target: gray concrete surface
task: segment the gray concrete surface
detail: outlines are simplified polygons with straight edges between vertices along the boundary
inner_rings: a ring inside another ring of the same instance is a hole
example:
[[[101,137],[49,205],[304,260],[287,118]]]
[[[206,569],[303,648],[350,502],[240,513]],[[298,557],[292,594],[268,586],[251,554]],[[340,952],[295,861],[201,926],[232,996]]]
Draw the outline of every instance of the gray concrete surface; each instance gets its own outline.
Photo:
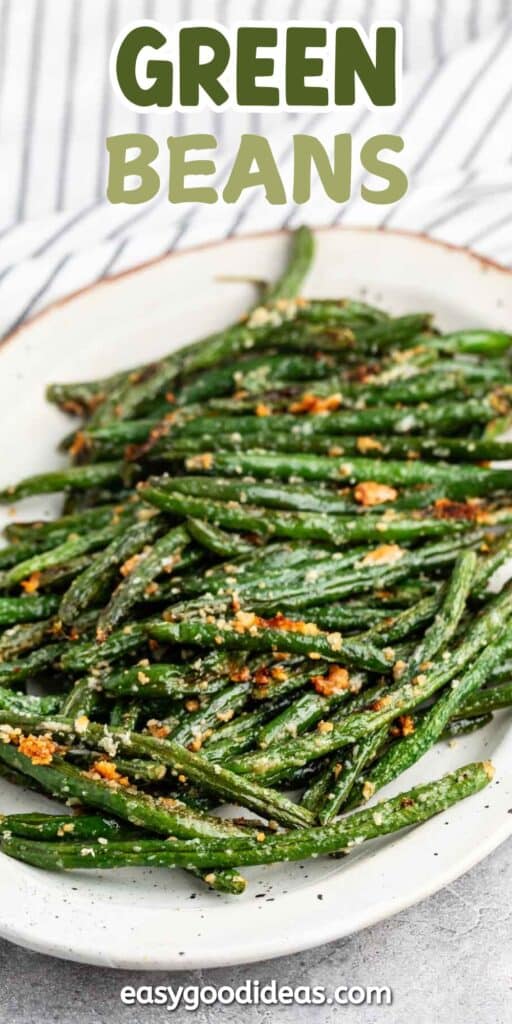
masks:
[[[59,1024],[122,1024],[126,1022],[186,1021],[265,1024],[276,1021],[326,1024],[343,1019],[363,1024],[381,1021],[396,1024],[505,1024],[511,1020],[512,978],[512,841],[508,841],[483,863],[431,899],[353,937],[305,953],[249,966],[172,974],[106,970],[55,960],[0,941],[0,1024],[40,1024],[47,1019]],[[221,1007],[171,1013],[163,1007],[126,1007],[119,1002],[122,985],[240,984],[247,978],[260,979],[261,985],[275,978],[280,984],[337,986],[342,984],[389,985],[394,993],[391,1007]]]

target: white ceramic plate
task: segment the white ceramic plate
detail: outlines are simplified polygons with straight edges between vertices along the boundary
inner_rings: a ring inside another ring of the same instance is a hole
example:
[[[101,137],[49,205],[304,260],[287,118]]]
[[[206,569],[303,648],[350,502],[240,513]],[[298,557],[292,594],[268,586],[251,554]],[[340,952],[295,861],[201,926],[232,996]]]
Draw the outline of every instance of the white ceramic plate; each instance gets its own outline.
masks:
[[[15,942],[49,954],[107,966],[156,969],[190,968],[240,963],[292,953],[346,935],[389,916],[438,890],[484,857],[512,832],[512,737],[505,712],[484,731],[459,741],[455,747],[439,745],[392,788],[390,793],[441,774],[472,759],[493,756],[497,777],[488,789],[407,834],[367,845],[343,861],[324,859],[301,864],[250,869],[247,895],[237,898],[208,893],[179,871],[149,870],[51,875],[2,857],[0,865],[0,934]],[[156,356],[234,320],[254,298],[250,286],[219,281],[219,275],[275,276],[283,264],[287,242],[286,235],[266,235],[235,240],[164,259],[77,295],[33,320],[0,347],[0,395],[2,451],[0,485],[59,463],[54,447],[68,426],[64,418],[43,400],[46,382],[97,376]],[[306,293],[319,296],[359,295],[399,313],[420,309],[434,310],[443,329],[488,325],[511,327],[512,318],[512,275],[468,253],[435,243],[418,236],[368,230],[327,230],[318,233],[318,252]],[[49,801],[1,783],[0,808],[8,811],[52,807]],[[48,513],[54,501],[42,499],[19,506],[24,517]]]

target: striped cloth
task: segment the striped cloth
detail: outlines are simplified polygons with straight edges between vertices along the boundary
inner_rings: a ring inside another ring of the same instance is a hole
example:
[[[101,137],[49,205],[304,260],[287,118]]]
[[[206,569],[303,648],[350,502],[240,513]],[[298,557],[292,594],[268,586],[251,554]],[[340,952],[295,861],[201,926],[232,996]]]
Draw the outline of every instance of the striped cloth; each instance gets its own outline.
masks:
[[[468,245],[493,258],[512,265],[512,175],[510,131],[512,114],[512,4],[505,0],[328,0],[212,0],[100,0],[0,0],[0,150],[2,157],[0,188],[0,334],[8,333],[30,315],[69,292],[168,251],[231,235],[298,224],[363,224],[421,231],[457,244]],[[175,21],[200,18],[229,24],[236,20],[359,20],[366,28],[377,18],[396,18],[404,30],[404,79],[401,104],[391,110],[356,108],[335,113],[245,112],[138,113],[128,109],[115,95],[108,77],[108,58],[113,42],[124,25],[137,18],[152,18],[171,28]],[[163,194],[141,207],[113,206],[105,199],[107,161],[105,136],[128,131],[145,131],[163,143],[167,135],[210,131],[220,140],[216,156],[218,185],[224,182],[243,130],[268,135],[286,183],[291,177],[293,133],[316,134],[328,146],[336,132],[351,131],[355,143],[352,199],[339,208],[316,187],[310,203],[302,207],[268,205],[257,190],[247,192],[236,206],[170,205]],[[403,135],[406,147],[399,159],[409,175],[409,192],[394,206],[373,206],[360,199],[359,149],[368,136],[385,132]]]

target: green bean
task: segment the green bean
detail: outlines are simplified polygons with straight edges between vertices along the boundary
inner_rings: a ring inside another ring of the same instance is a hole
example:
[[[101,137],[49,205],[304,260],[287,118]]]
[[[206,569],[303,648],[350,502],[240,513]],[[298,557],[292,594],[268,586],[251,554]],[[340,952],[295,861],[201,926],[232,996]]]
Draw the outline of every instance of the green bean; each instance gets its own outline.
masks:
[[[30,522],[10,523],[5,527],[4,533],[9,540],[15,542],[34,543],[49,542],[53,544],[61,543],[68,538],[70,534],[81,533],[91,529],[95,530],[110,525],[114,525],[123,517],[136,515],[137,504],[124,506],[111,504],[87,509],[78,513],[62,516],[54,520],[42,520]]]
[[[161,765],[151,761],[139,759],[126,759],[116,758],[112,761],[100,752],[85,750],[81,748],[71,748],[67,753],[67,757],[71,759],[72,763],[80,766],[85,764],[94,770],[94,766],[98,761],[112,764],[113,769],[122,776],[144,783],[161,783],[167,774],[166,765]]]
[[[92,722],[80,728],[80,738],[86,744],[105,749],[105,743],[113,755],[117,753],[117,748],[130,755],[146,757],[169,766],[178,774],[184,774],[189,780],[229,801],[253,810],[265,817],[291,827],[301,827],[312,823],[312,816],[282,794],[236,774],[216,763],[212,765],[204,758],[173,741],[107,727]],[[144,827],[157,831],[164,831],[158,827],[158,816],[154,820],[144,816],[145,809],[135,818],[131,807],[135,799],[130,793],[127,807],[124,793],[114,789],[112,799],[104,795],[104,787],[99,791],[86,789],[91,780],[73,776],[74,782],[68,795],[74,795],[95,806],[99,806]],[[6,712],[1,714],[4,722],[42,733],[71,733],[75,728],[75,722],[60,717],[50,720],[38,719]],[[35,765],[7,743],[0,743],[0,757],[12,767],[26,772],[36,779],[53,779],[52,767]],[[59,763],[58,771],[68,777],[70,768]],[[164,830],[178,836],[179,823]],[[216,827],[209,822],[206,827],[211,831]],[[221,822],[221,827],[228,826],[228,822]]]
[[[293,233],[291,248],[286,269],[278,280],[267,288],[265,296],[265,302],[270,303],[280,299],[294,298],[298,293],[313,261],[315,244],[312,232],[306,227],[301,227]]]
[[[262,749],[286,739],[299,735],[321,720],[329,716],[332,709],[348,700],[353,692],[358,692],[364,682],[364,676],[356,675],[347,680],[347,685],[328,696],[324,696],[320,693],[310,690],[301,695],[297,698],[259,731],[257,737],[257,745]]]
[[[317,606],[313,605],[309,608],[308,614],[311,618],[321,629],[332,630],[349,631],[372,626],[377,623],[385,624],[390,617],[389,609],[384,609],[376,605],[354,600],[338,605]]]
[[[360,774],[368,763],[372,762],[387,736],[387,727],[370,734],[352,747],[347,758],[343,758],[341,764],[336,760],[330,763],[326,771],[325,788],[322,801],[314,809],[309,802],[306,806],[316,810],[319,823],[325,825],[333,820],[347,801]]]
[[[493,550],[486,557],[481,558],[477,567],[473,581],[472,588],[472,596],[478,600],[484,600],[489,596],[488,587],[491,578],[495,572],[503,566],[512,555],[512,531],[509,531],[500,539]]]
[[[40,553],[25,561],[19,563],[5,573],[1,578],[1,584],[6,588],[12,587],[35,574],[57,566],[64,565],[71,560],[79,556],[96,550],[109,544],[117,536],[121,535],[124,528],[120,525],[105,527],[99,530],[77,536],[51,549]]]
[[[131,730],[135,730],[137,726],[141,712],[141,706],[135,699],[128,702],[122,700],[118,700],[114,702],[111,710],[109,720],[110,725],[117,726]]]
[[[64,564],[51,567],[43,570],[38,573],[37,582],[38,590],[60,591],[87,567],[90,563],[90,558],[87,554],[71,559]]]
[[[39,649],[32,652],[24,658],[11,661],[0,661],[0,687],[11,687],[21,682],[31,679],[57,663],[64,650],[66,645],[61,643],[55,643]]]
[[[364,454],[369,457],[381,458],[419,458],[425,455],[431,459],[448,461],[475,462],[486,460],[508,460],[512,458],[512,442],[484,438],[480,439],[439,436],[427,436],[419,437],[415,434],[397,435],[384,435],[373,429],[359,435],[326,433],[306,435],[275,429],[270,437],[265,427],[251,429],[250,435],[240,433],[234,426],[229,432],[218,431],[214,419],[201,435],[180,436],[158,442],[150,454],[153,461],[158,462],[174,461],[208,450],[216,452],[246,450],[248,437],[253,450],[263,449],[276,452],[316,453],[335,456]]]
[[[440,737],[441,740],[448,740],[457,739],[472,733],[481,729],[492,722],[493,718],[493,714],[487,714],[466,718],[454,719],[448,723]]]
[[[0,502],[13,502],[35,495],[56,493],[70,490],[87,491],[108,482],[125,480],[134,473],[134,467],[129,467],[124,462],[114,462],[109,463],[72,467],[33,476],[26,478],[19,483],[6,488],[0,492]]]
[[[73,816],[68,815],[35,813],[0,815],[0,832],[1,836],[12,835],[21,838],[39,840],[65,839],[69,840],[106,838],[107,839],[121,838],[128,830],[116,819],[87,814]]]
[[[491,642],[512,611],[512,588],[508,588],[491,602],[456,649],[450,652],[447,658],[421,675],[420,679],[396,687],[388,692],[384,701],[378,702],[377,709],[358,712],[347,715],[341,723],[334,725],[330,731],[315,732],[284,743],[278,748],[269,747],[265,752],[244,755],[243,759],[233,758],[227,765],[232,771],[257,778],[272,783],[286,777],[288,772],[348,744],[355,742],[417,707],[458,674],[485,645]]]
[[[194,811],[178,801],[163,801],[155,800],[146,794],[139,794],[123,801],[123,795],[120,791],[114,797],[112,789],[108,794],[108,786],[100,782],[85,781],[85,776],[68,765],[60,765],[54,770],[46,768],[36,774],[36,780],[24,778],[26,786],[35,781],[38,786],[40,781],[49,792],[64,795],[70,788],[82,795],[86,789],[89,800],[93,797],[99,807],[114,805],[123,810],[127,819],[143,817],[150,820],[153,830],[166,832],[173,822],[177,831],[184,835],[205,834],[219,834],[222,828],[226,837],[236,835],[238,830],[227,822],[212,818]],[[244,891],[245,881],[238,872],[229,869],[216,873],[215,879],[208,876],[207,883],[220,891],[238,894]],[[16,751],[22,770],[27,770],[26,759]],[[8,773],[16,782],[20,773],[15,769]],[[194,874],[202,878],[204,874],[193,867],[189,869]],[[172,814],[168,809],[174,804]],[[61,768],[61,775],[55,774]],[[5,751],[0,749],[0,757]],[[101,839],[108,838],[102,834]],[[79,819],[71,819],[74,823]]]
[[[149,635],[163,643],[176,643],[213,648],[217,645],[225,645],[227,649],[255,651],[282,651],[309,657],[313,654],[329,661],[343,659],[346,664],[374,671],[388,671],[390,667],[389,658],[373,645],[348,638],[344,640],[339,633],[322,634],[319,630],[290,631],[289,629],[256,624],[253,629],[245,631],[242,625],[238,630],[236,619],[233,624],[214,624],[198,622],[160,623],[151,624],[148,629]]]
[[[47,545],[35,542],[15,543],[6,546],[0,549],[0,570],[6,570],[11,568],[20,562],[25,561],[46,549]],[[3,574],[0,574],[1,579]]]
[[[510,653],[512,649],[512,631],[509,627],[505,635],[492,646],[487,647],[477,658],[472,668],[463,674],[460,680],[454,680],[451,686],[426,713],[421,723],[412,734],[392,745],[379,761],[374,770],[363,780],[363,785],[359,787],[355,803],[361,798],[365,799],[404,771],[421,758],[426,751],[439,739],[451,719],[464,700],[480,687],[501,657]]]
[[[94,778],[71,765],[54,757],[52,763],[47,765],[35,764],[12,744],[0,741],[0,758],[11,767],[34,778],[52,795],[65,798],[77,797],[86,804],[114,814],[136,826],[160,833],[184,837],[203,836],[233,838],[237,835],[244,836],[244,832],[227,821],[200,814],[178,801],[150,797],[149,795],[131,791],[125,786],[113,787],[99,777]]]
[[[189,681],[183,666],[171,664],[147,664],[133,667],[101,677],[101,686],[104,691],[109,694],[123,697],[133,695],[140,696],[144,698],[171,698],[193,696],[208,688],[208,683],[201,682],[199,678],[194,681]]]
[[[74,643],[64,650],[59,660],[60,667],[67,672],[79,673],[86,672],[92,669],[108,669],[113,664],[123,658],[138,652],[144,647],[147,639],[147,628],[139,623],[132,623],[111,634],[103,643],[93,642]]]
[[[314,376],[321,378],[332,370],[332,360],[325,358],[318,358],[305,355],[291,353],[279,355],[262,354],[255,357],[242,360],[234,368],[230,366],[215,368],[200,374],[195,379],[187,380],[176,392],[176,405],[180,407],[230,393],[235,389],[257,394],[284,381],[297,381],[306,380]]]
[[[351,515],[361,510],[353,498],[314,486],[264,483],[244,479],[238,480],[191,476],[164,478],[157,481],[158,490],[183,494],[196,499],[202,498],[235,501],[243,505],[250,504],[263,507]]]
[[[6,630],[0,635],[0,660],[5,661],[18,659],[26,653],[42,645],[47,640],[55,637],[56,624],[54,618],[34,623],[21,623]]]
[[[471,693],[462,700],[461,704],[456,713],[464,717],[468,717],[484,715],[497,710],[508,708],[512,705],[512,684],[509,683],[504,685],[492,686],[490,688]],[[492,678],[495,679],[495,672]]]
[[[426,313],[417,313],[389,319],[388,321],[369,325],[356,330],[357,349],[373,353],[394,346],[401,347],[412,341],[424,331],[429,329],[432,317]],[[304,315],[308,316],[306,310]]]
[[[153,541],[162,531],[164,524],[161,518],[157,516],[152,519],[134,524],[118,533],[108,545],[94,558],[84,572],[75,578],[62,598],[59,612],[62,622],[71,623],[85,610],[98,602],[115,578],[119,567]]]
[[[98,680],[93,676],[89,676],[77,681],[64,699],[59,713],[67,717],[76,717],[82,715],[90,716],[98,704]]]
[[[334,436],[351,434],[392,433],[403,435],[429,430],[454,432],[463,429],[469,424],[486,424],[496,418],[496,407],[491,396],[480,399],[470,399],[464,402],[441,403],[422,408],[408,409],[396,409],[388,407],[372,407],[360,410],[347,410],[339,412],[332,412],[325,416],[300,416],[289,414],[273,415],[265,417],[251,416],[217,416],[214,425],[209,417],[196,417],[177,431],[177,437],[206,436],[210,427],[218,434],[240,433],[249,440],[254,431],[270,440],[276,432],[286,432],[297,438],[326,434]]]
[[[196,518],[187,518],[186,527],[192,538],[209,551],[221,557],[228,558],[242,556],[253,551],[253,546],[241,537],[228,534],[211,524]]]
[[[408,636],[420,627],[431,622],[436,613],[443,593],[436,592],[435,594],[426,596],[411,606],[391,616],[387,613],[386,618],[376,623],[364,635],[369,639],[378,643],[391,643]]]
[[[10,626],[20,623],[29,623],[47,619],[55,613],[58,607],[58,600],[52,596],[26,596],[21,598],[15,597],[0,597],[0,626]]]
[[[434,337],[428,339],[425,344],[440,351],[484,355],[488,357],[500,356],[504,352],[508,350],[512,344],[512,335],[501,331],[477,330],[464,330]]]
[[[390,315],[383,310],[361,300],[347,299],[349,298],[335,299],[313,299],[303,300],[300,306],[300,315],[307,317],[308,321],[324,323],[346,323],[351,326],[355,323],[359,326],[390,322]]]
[[[147,403],[162,395],[181,373],[190,374],[216,365],[220,362],[231,360],[253,348],[264,345],[269,337],[276,343],[277,326],[290,318],[296,309],[291,305],[290,310],[272,311],[262,317],[256,316],[187,346],[140,371],[139,383],[134,383],[132,375],[127,375],[111,389],[105,401],[98,408],[91,418],[95,425],[102,425],[114,419],[131,419]],[[294,272],[292,257],[290,274],[284,287],[288,288],[290,283],[300,281],[300,271]],[[305,241],[301,241],[298,253],[300,258],[294,266],[304,268]]]
[[[460,553],[457,557],[451,578],[448,584],[445,597],[435,616],[434,620],[426,631],[420,643],[416,646],[412,656],[400,678],[404,681],[413,679],[422,669],[424,664],[429,664],[437,653],[441,652],[447,645],[454,635],[464,612],[473,581],[476,564],[476,554],[472,551],[466,551]]]
[[[317,539],[339,545],[350,542],[359,542],[379,539],[383,541],[413,540],[418,537],[437,536],[467,530],[471,524],[466,520],[452,519],[440,517],[415,517],[397,514],[391,517],[379,512],[362,516],[332,516],[320,513],[269,511],[253,506],[217,502],[203,498],[196,498],[147,486],[142,493],[146,500],[162,511],[184,516],[192,514],[216,525],[255,532],[264,536],[276,536],[300,539]]]
[[[190,665],[185,663],[169,664],[162,663],[150,664],[144,661],[133,667],[102,676],[98,682],[106,693],[120,697],[135,695],[150,699],[175,698],[214,693],[223,688],[232,674],[243,667],[243,661],[234,656],[229,657],[216,651],[208,657],[198,659]]]
[[[223,762],[229,756],[239,754],[253,746],[255,736],[260,726],[286,706],[287,700],[287,694],[272,700],[267,700],[259,706],[248,711],[243,711],[232,720],[214,730],[213,734],[205,740],[201,749],[204,757],[211,760]]]
[[[132,865],[171,866],[196,866],[211,867],[212,862],[222,867],[296,860],[353,849],[363,841],[391,833],[427,820],[461,800],[482,790],[493,778],[493,767],[488,761],[467,765],[437,781],[416,787],[395,797],[324,827],[305,829],[282,836],[268,836],[261,842],[235,839],[231,844],[197,841],[165,843],[145,840],[124,844],[109,842],[107,846],[93,844],[90,850],[78,849],[76,844],[50,844],[15,838],[5,839],[1,843],[2,852],[40,867],[56,870],[89,867],[108,867]]]
[[[54,714],[61,708],[61,699],[59,695],[46,695],[41,697],[34,695],[9,691],[0,687],[0,713],[3,711],[11,711],[31,715],[31,714],[45,716]]]
[[[30,790],[40,794],[42,791],[40,785],[36,781],[9,767],[0,761],[0,779],[1,779],[13,785],[18,786],[24,790]]]
[[[114,591],[106,607],[99,615],[97,634],[100,639],[105,639],[108,634],[126,618],[131,610],[143,597],[147,589],[162,572],[170,574],[180,561],[182,551],[190,541],[190,535],[184,527],[175,527],[155,542],[139,559],[125,578]]]
[[[318,563],[306,565],[303,579],[283,573],[280,583],[266,587],[262,580],[259,586],[256,579],[255,586],[225,582],[219,591],[219,596],[214,599],[208,593],[197,600],[169,606],[163,617],[169,621],[200,616],[202,610],[209,609],[217,614],[226,614],[231,607],[234,594],[250,610],[274,614],[280,611],[284,603],[289,614],[314,606],[316,602],[326,602],[348,596],[354,593],[388,587],[422,569],[431,570],[455,560],[458,552],[484,536],[484,532],[472,531],[472,533],[412,550],[402,549],[402,553],[383,551],[383,561],[369,559],[365,561],[356,555],[359,563],[354,566],[346,565],[336,559],[337,551],[333,557],[329,573],[317,572]],[[355,553],[351,548],[349,559]],[[311,614],[312,621],[317,622]]]
[[[48,385],[46,392],[47,401],[57,405],[66,412],[76,415],[90,414],[99,402],[103,401],[107,393],[115,387],[129,375],[126,371],[114,374],[102,379],[88,381],[53,384]],[[128,372],[137,373],[138,369]]]
[[[369,481],[396,487],[427,484],[442,488],[445,496],[454,499],[485,495],[495,490],[509,490],[512,471],[508,469],[490,469],[466,464],[455,467],[450,464],[370,459],[357,457],[347,461],[339,458],[297,454],[282,454],[254,452],[240,452],[236,454],[222,453],[212,454],[208,462],[208,469],[236,475],[246,473],[261,477],[280,478],[290,476],[306,480],[332,480],[349,485]],[[203,464],[200,457],[188,460],[189,468],[200,469]],[[142,492],[145,500],[153,500],[152,493],[156,488],[148,487]]]
[[[250,688],[247,683],[242,682],[229,685],[214,695],[208,701],[205,707],[201,706],[194,711],[188,713],[186,717],[178,727],[170,732],[173,741],[185,745],[192,744],[192,749],[201,748],[204,733],[213,728],[220,722],[228,721],[248,704],[250,696]]]

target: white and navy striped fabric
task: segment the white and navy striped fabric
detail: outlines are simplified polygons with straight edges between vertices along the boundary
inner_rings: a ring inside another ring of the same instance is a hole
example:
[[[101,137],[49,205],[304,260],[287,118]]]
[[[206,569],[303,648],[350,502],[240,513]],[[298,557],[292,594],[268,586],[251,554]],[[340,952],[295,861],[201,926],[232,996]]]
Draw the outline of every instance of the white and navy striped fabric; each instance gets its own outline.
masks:
[[[0,334],[8,333],[30,315],[69,292],[168,251],[231,235],[307,222],[314,224],[369,224],[420,231],[472,248],[512,265],[512,0],[333,0],[134,0],[0,0]],[[370,111],[362,108],[334,113],[239,112],[139,113],[129,110],[115,95],[109,80],[108,58],[114,40],[124,25],[138,18],[153,18],[169,28],[178,20],[203,19],[227,24],[242,20],[359,20],[366,28],[377,18],[395,18],[404,30],[404,80],[401,104],[391,110]],[[145,131],[161,142],[170,134],[213,132],[220,142],[216,155],[219,183],[224,181],[243,130],[267,134],[286,182],[291,179],[292,135],[298,131],[314,134],[327,144],[338,131],[352,132],[355,156],[368,136],[385,132],[401,134],[406,144],[400,159],[409,176],[409,191],[402,201],[390,207],[362,202],[356,159],[351,201],[338,208],[317,187],[308,206],[269,206],[257,191],[248,194],[235,206],[171,206],[164,193],[141,207],[113,206],[105,199],[107,161],[105,136],[128,131]]]

